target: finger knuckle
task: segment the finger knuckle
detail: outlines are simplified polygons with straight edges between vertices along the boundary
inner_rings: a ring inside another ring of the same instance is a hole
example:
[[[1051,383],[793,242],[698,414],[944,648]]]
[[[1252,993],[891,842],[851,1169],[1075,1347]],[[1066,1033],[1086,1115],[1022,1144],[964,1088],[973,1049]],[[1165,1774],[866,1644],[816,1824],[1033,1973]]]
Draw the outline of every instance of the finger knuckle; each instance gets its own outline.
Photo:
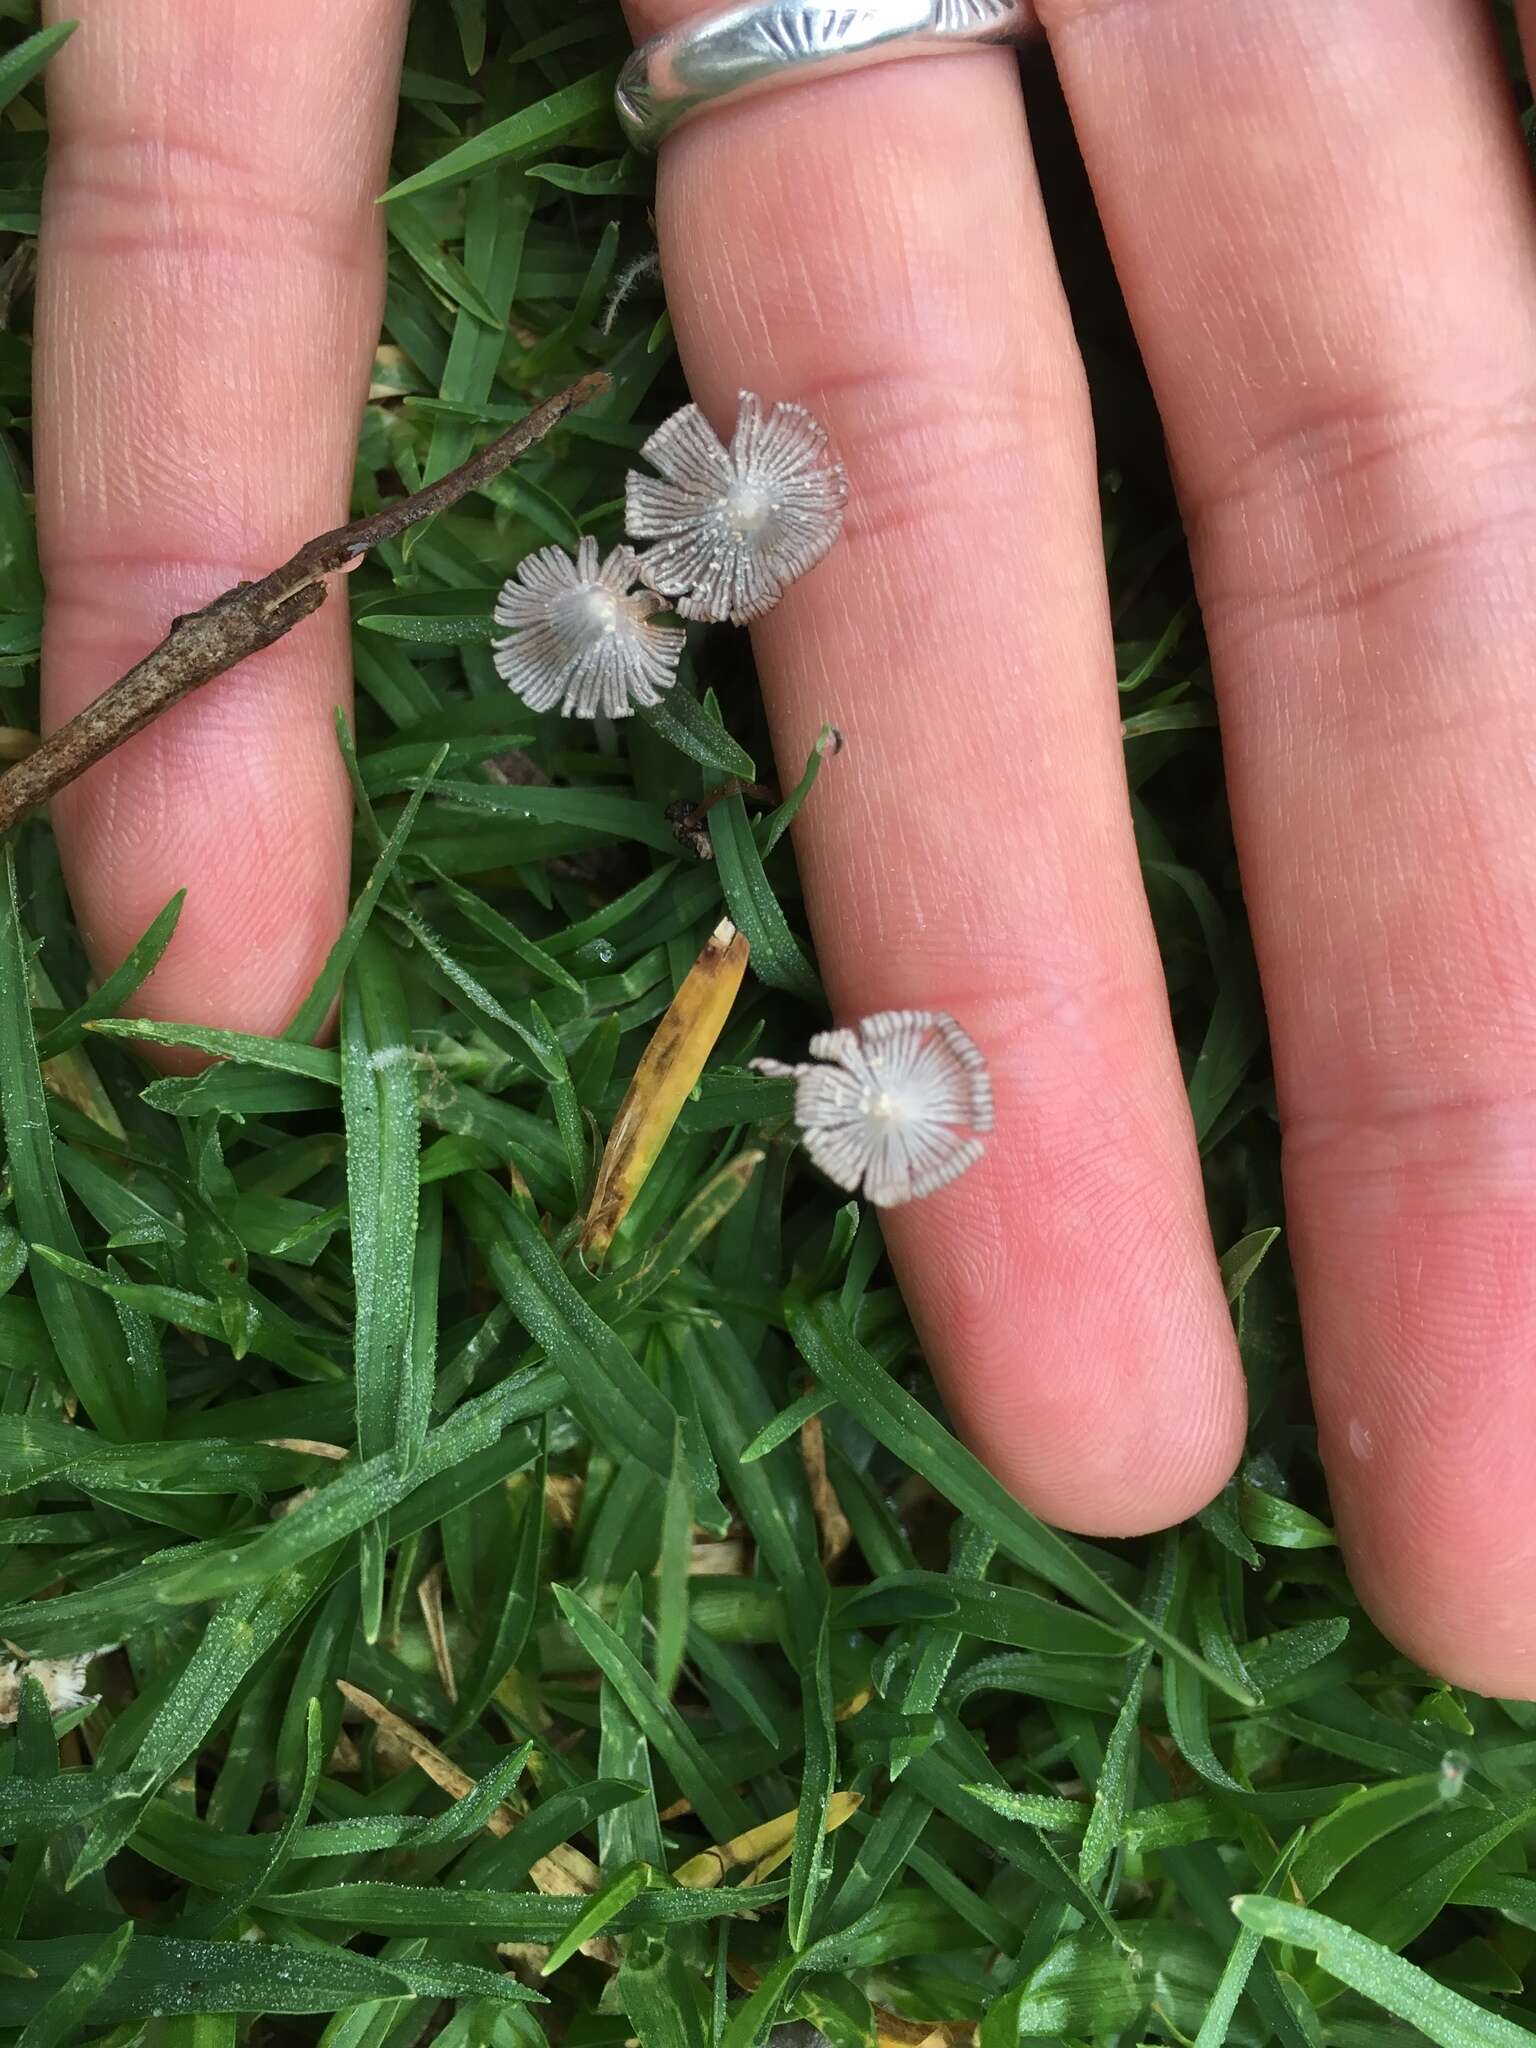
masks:
[[[1494,586],[1517,567],[1528,586],[1536,574],[1536,387],[1493,394],[1458,391],[1453,379],[1367,385],[1308,405],[1255,439],[1245,455],[1185,492],[1191,537],[1207,565],[1205,605],[1212,632],[1229,648],[1290,627],[1366,619],[1386,608]]]

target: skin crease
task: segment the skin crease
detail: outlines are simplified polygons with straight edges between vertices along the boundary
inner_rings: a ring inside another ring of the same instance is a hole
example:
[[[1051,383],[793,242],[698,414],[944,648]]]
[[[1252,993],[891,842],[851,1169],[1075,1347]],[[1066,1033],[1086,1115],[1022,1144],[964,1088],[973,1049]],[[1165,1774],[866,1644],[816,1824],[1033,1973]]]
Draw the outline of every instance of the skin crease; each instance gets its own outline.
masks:
[[[1042,8],[1170,434],[1215,653],[1232,787],[1286,1110],[1292,1236],[1334,1504],[1360,1591],[1383,1626],[1430,1667],[1488,1692],[1536,1692],[1536,1545],[1527,1510],[1536,1463],[1536,1151],[1529,1092],[1536,898],[1530,691],[1520,654],[1536,576],[1530,452],[1536,228],[1514,124],[1474,0],[1056,0]],[[848,734],[796,836],[830,993],[844,1019],[887,1005],[949,1006],[988,1049],[999,1091],[999,1130],[980,1169],[890,1224],[891,1245],[960,1427],[1032,1507],[1084,1531],[1144,1530],[1200,1506],[1239,1455],[1242,1392],[1126,813],[1088,411],[1039,207],[1010,58],[989,54],[902,63],[713,111],[664,149],[658,215],[672,308],[693,389],[723,427],[739,384],[811,403],[829,423],[855,487],[847,539],[755,634],[782,768],[794,774],[825,717]],[[381,284],[377,219],[403,9],[360,0],[282,3],[77,0],[82,30],[49,71],[57,140],[46,205],[39,338],[38,491],[49,604],[48,717],[64,716],[158,637],[168,616],[340,517]],[[100,965],[110,966],[177,885],[192,884],[184,926],[149,996],[156,1013],[269,1031],[291,1014],[342,914],[347,811],[328,721],[346,687],[340,618],[321,617],[140,739],[55,807],[77,904]]]

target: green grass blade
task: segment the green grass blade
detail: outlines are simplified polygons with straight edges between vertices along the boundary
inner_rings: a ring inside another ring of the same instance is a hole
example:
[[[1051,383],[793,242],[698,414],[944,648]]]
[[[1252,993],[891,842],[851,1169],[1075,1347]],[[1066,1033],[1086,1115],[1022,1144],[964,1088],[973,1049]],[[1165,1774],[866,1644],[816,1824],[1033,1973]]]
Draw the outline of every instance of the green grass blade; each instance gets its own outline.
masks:
[[[564,1377],[548,1366],[525,1370],[464,1406],[428,1436],[410,1470],[403,1472],[393,1451],[365,1463],[349,1463],[329,1483],[247,1544],[216,1548],[162,1585],[158,1597],[171,1604],[199,1603],[263,1584],[341,1541],[496,1446],[514,1425],[544,1412],[565,1397]],[[517,1460],[531,1464],[538,1453],[537,1440],[525,1436],[514,1443]]]
[[[680,682],[656,706],[640,708],[637,714],[647,727],[666,743],[722,780],[733,777],[750,784],[756,780],[756,763]]]
[[[479,1833],[493,1813],[513,1794],[533,1752],[531,1739],[504,1756],[479,1780],[472,1792],[455,1802],[427,1825],[415,1838],[412,1847],[419,1854],[422,1850],[461,1846]]]
[[[1140,1735],[1140,1720],[1145,1684],[1151,1661],[1151,1651],[1147,1648],[1133,1662],[1125,1695],[1112,1729],[1094,1791],[1094,1801],[1079,1856],[1079,1874],[1085,1886],[1095,1884],[1122,1838],[1127,1816],[1134,1802]]]
[[[543,1580],[546,1530],[545,1497],[548,1470],[547,1433],[530,1486],[524,1490],[522,1513],[502,1571],[498,1590],[490,1602],[476,1652],[460,1683],[460,1699],[450,1735],[465,1731],[480,1717],[495,1691],[522,1656],[528,1641]]]
[[[814,1918],[827,1873],[824,1857],[826,1820],[837,1769],[837,1743],[831,1667],[830,1609],[823,1599],[818,1627],[811,1640],[802,1642],[801,1668],[804,1672],[804,1756],[791,1860],[788,1935],[792,1949],[803,1950],[810,1941]]]
[[[706,1996],[700,1978],[669,1941],[632,1939],[628,1944],[615,1984],[615,1994],[642,2048],[710,2048]]]
[[[609,113],[614,80],[610,73],[598,73],[551,95],[495,124],[443,156],[426,169],[396,184],[381,197],[385,204],[474,177],[506,158],[527,156],[577,132],[594,119]]]
[[[7,52],[0,60],[0,108],[4,108],[38,76],[56,52],[73,34],[80,24],[75,21],[64,21],[40,30]],[[35,2048],[35,2044],[28,2041],[25,2048]]]
[[[22,1235],[34,1249],[30,1265],[33,1287],[48,1333],[69,1382],[98,1429],[119,1439],[147,1432],[155,1420],[143,1407],[139,1385],[130,1371],[126,1340],[109,1306],[100,1296],[36,1253],[41,1246],[78,1260],[82,1249],[66,1204],[56,1164],[47,1101],[33,1036],[26,977],[26,948],[18,900],[14,850],[7,846],[5,858],[5,897],[0,909],[0,1103],[14,1203]]]
[[[113,1016],[148,979],[173,938],[186,897],[185,889],[176,892],[117,967],[103,979],[87,1000],[39,1038],[37,1051],[43,1063],[78,1044],[88,1023]]]
[[[122,1967],[135,1928],[131,1920],[107,1937],[79,1964],[23,2030],[16,2048],[63,2048],[79,2038],[79,2030]]]
[[[435,1396],[440,1284],[444,1253],[444,1211],[441,1185],[433,1183],[421,1185],[412,1271],[407,1366],[399,1393],[399,1411],[395,1435],[401,1470],[407,1474],[417,1459],[431,1424]]]
[[[1440,2048],[1532,2048],[1536,2034],[1471,2002],[1387,1948],[1317,1912],[1280,1899],[1252,1895],[1234,1897],[1231,1907],[1241,1923],[1260,1937],[1313,1951],[1322,1970],[1404,2021]]]
[[[709,814],[710,834],[730,916],[751,944],[753,974],[763,981],[820,1008],[825,1002],[817,974],[791,931],[763,865],[741,797],[733,796],[717,804]]]
[[[675,1430],[672,1469],[665,1489],[657,1580],[657,1612],[654,1661],[656,1686],[664,1697],[672,1697],[685,1650],[688,1622],[688,1580],[693,1535],[692,1494],[681,1422]]]
[[[475,1998],[525,2003],[539,1998],[505,1972],[453,1962],[384,1963],[325,1944],[304,1946],[283,1942],[204,1941],[140,1933],[128,1946],[117,1974],[97,2000],[96,2021],[139,2019],[195,2013],[327,2014],[368,1999],[412,1994],[433,1999]],[[34,1975],[6,1988],[7,2019],[16,2024],[32,2019],[99,1944],[96,1936],[67,1936],[16,1943],[12,1953]]]
[[[1257,1958],[1262,1938],[1256,1928],[1243,1925],[1229,1954],[1214,1994],[1202,2020],[1193,2048],[1222,2048],[1227,2041],[1237,2007]],[[1301,1838],[1299,1830],[1281,1854],[1265,1885],[1265,1894],[1272,1897],[1283,1885]]]
[[[378,856],[367,881],[352,908],[345,927],[332,948],[314,986],[301,1005],[284,1037],[303,1045],[319,1034],[340,994],[344,976],[416,824],[417,818],[434,778],[449,750],[446,745],[421,777]]]
[[[835,1397],[819,1389],[812,1389],[770,1420],[740,1453],[741,1464],[752,1463],[796,1437],[805,1424],[824,1413],[835,1404]]]
[[[266,1070],[296,1075],[335,1086],[341,1081],[337,1055],[329,1050],[238,1032],[170,1021],[102,1018],[87,1025],[88,1035],[194,1048],[218,1060],[238,1061]]]
[[[1438,1770],[1366,1787],[1344,1797],[1310,1829],[1292,1870],[1304,1899],[1315,1899],[1362,1853],[1399,1828],[1446,1807],[1446,1780]]]
[[[634,1802],[607,1815],[598,1828],[600,1866],[606,1872],[638,1861],[660,1868],[665,1862],[648,1742],[612,1677],[605,1671],[600,1682],[598,1769],[606,1777],[633,1783],[639,1795]],[[639,1663],[642,1634],[642,1607],[639,1583],[632,1578],[619,1598],[613,1618],[614,1632],[631,1657]]]
[[[679,1786],[717,1840],[728,1840],[752,1825],[752,1816],[742,1798],[728,1785],[674,1706],[663,1698],[645,1667],[614,1631],[570,1588],[557,1585],[554,1591],[560,1610],[588,1654],[615,1688],[626,1709],[670,1769]]]
[[[599,1935],[611,1922],[656,1881],[656,1873],[646,1866],[640,1865],[617,1873],[603,1884],[577,1920],[551,1952],[540,1973],[546,1978],[556,1973],[585,1943]]]
[[[312,1695],[304,1704],[304,1761],[301,1779],[289,1811],[273,1839],[265,1862],[241,1885],[222,1897],[209,1917],[212,1924],[198,1931],[188,1923],[185,1932],[201,1931],[214,1936],[228,1929],[262,1891],[274,1888],[310,1815],[324,1759],[322,1711],[319,1700]]]
[[[1018,1504],[970,1453],[879,1366],[856,1341],[835,1301],[826,1298],[808,1307],[791,1302],[785,1311],[795,1344],[818,1379],[885,1446],[920,1472],[962,1512],[992,1531],[1004,1552],[1100,1618],[1148,1639],[1240,1705],[1253,1706],[1253,1699],[1186,1645],[1137,1610],[1087,1565],[1070,1544]]]
[[[937,1705],[943,1688],[964,1639],[964,1630],[958,1627],[925,1630],[901,1703],[901,1711],[908,1716],[928,1715]],[[983,1583],[997,1548],[991,1533],[962,1518],[953,1534],[949,1577]],[[910,1741],[905,1736],[893,1742],[890,1769],[893,1784],[899,1778],[912,1752]]]
[[[467,1175],[451,1185],[451,1199],[485,1258],[493,1279],[530,1336],[568,1377],[572,1395],[593,1434],[620,1456],[637,1455],[664,1481],[670,1473],[674,1413],[619,1339],[582,1298],[542,1238],[501,1188],[482,1175]]]
[[[412,1305],[418,1210],[419,1115],[409,1017],[399,972],[391,949],[370,933],[361,942],[344,985],[341,1024],[342,1097],[356,1310],[354,1360],[358,1457],[365,1462],[393,1449],[405,1469],[425,1430],[427,1412],[413,1369]],[[364,1527],[362,1545],[363,1623],[366,1639],[375,1640],[383,1609],[384,1530],[378,1520]]]
[[[162,1784],[199,1746],[239,1687],[316,1598],[331,1570],[332,1555],[324,1553],[221,1605],[201,1634],[194,1652],[139,1742],[134,1759],[134,1776],[152,1787]],[[96,1822],[69,1876],[72,1887],[101,1867],[126,1842],[138,1815],[135,1809]]]
[[[542,979],[575,995],[583,995],[583,985],[551,954],[520,931],[511,920],[449,876],[434,868],[433,873],[449,901],[474,926]]]

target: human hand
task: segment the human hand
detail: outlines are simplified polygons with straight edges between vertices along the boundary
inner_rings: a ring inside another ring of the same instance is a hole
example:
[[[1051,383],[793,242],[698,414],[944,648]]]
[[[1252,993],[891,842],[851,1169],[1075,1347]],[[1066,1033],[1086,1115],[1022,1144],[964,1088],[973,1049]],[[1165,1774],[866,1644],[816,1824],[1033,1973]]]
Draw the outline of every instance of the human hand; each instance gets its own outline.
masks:
[[[1527,168],[1474,0],[1365,0],[1347,16],[1296,0],[1048,0],[1048,26],[1175,448],[1223,697],[1224,736],[1289,1130],[1291,1230],[1336,1507],[1358,1585],[1384,1627],[1431,1667],[1486,1691],[1536,1691],[1536,1545],[1523,1512],[1533,1471],[1536,1189],[1520,1065],[1536,1021],[1536,835],[1518,634],[1536,577],[1524,464],[1536,264]],[[663,251],[683,357],[701,402],[724,424],[739,384],[810,403],[829,425],[854,483],[848,538],[756,634],[781,760],[797,768],[827,714],[848,732],[836,804],[808,806],[797,841],[829,988],[843,1016],[904,1005],[953,1009],[991,1055],[1000,1115],[984,1164],[919,1209],[887,1218],[890,1244],[956,1417],[980,1451],[1038,1512],[1091,1533],[1146,1530],[1198,1508],[1230,1472],[1242,1442],[1242,1388],[1128,822],[1087,401],[1039,207],[1011,60],[992,54],[904,62],[712,112],[668,142],[660,168]],[[341,518],[383,279],[378,219],[404,2],[75,0],[86,25],[49,71],[54,137],[40,285],[37,491],[50,601],[45,682],[51,723],[115,677],[182,611]],[[54,807],[77,908],[98,960],[112,961],[181,883],[196,883],[152,995],[162,1014],[259,1031],[281,1029],[312,980],[344,910],[349,803],[330,720],[347,693],[344,610],[332,607],[117,753]],[[638,31],[696,10],[678,0],[635,1]]]
[[[1526,1069],[1536,1044],[1536,716],[1522,634],[1536,598],[1536,492],[1529,459],[1536,336],[1536,230],[1529,170],[1488,24],[1475,1],[1038,0],[1169,435],[1214,656],[1231,794],[1272,1028],[1286,1143],[1289,1224],[1330,1491],[1357,1588],[1383,1628],[1433,1670],[1489,1693],[1536,1692],[1536,1542],[1527,1508],[1536,1471],[1536,1126]],[[991,52],[902,61],[711,109],[664,144],[657,203],[670,309],[695,396],[722,425],[740,385],[809,404],[828,424],[853,486],[845,541],[754,635],[781,763],[798,764],[828,715],[847,732],[835,804],[808,806],[796,842],[826,981],[839,1015],[906,1007],[951,1009],[990,1054],[998,1124],[983,1165],[927,1204],[887,1216],[887,1238],[953,1414],[979,1452],[1040,1514],[1088,1534],[1145,1531],[1197,1510],[1228,1476],[1242,1444],[1243,1392],[1129,823],[1087,397],[1043,219],[1012,57]],[[695,0],[628,0],[637,35],[701,13]]]

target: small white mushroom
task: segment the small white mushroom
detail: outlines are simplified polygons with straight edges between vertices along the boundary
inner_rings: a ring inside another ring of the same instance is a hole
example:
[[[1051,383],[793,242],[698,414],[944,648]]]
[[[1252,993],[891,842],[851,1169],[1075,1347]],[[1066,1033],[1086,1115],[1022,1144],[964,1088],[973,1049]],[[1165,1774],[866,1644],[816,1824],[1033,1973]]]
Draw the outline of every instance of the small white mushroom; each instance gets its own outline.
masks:
[[[681,627],[656,624],[651,617],[661,602],[650,589],[635,590],[639,561],[634,549],[621,545],[602,560],[596,540],[584,536],[574,557],[554,545],[531,552],[501,590],[493,615],[497,624],[510,629],[507,637],[492,643],[495,666],[514,694],[536,712],[559,706],[566,716],[621,718],[638,706],[655,706],[674,681],[686,634]]]
[[[810,1040],[811,1063],[788,1065],[762,1058],[750,1062],[758,1072],[796,1080],[795,1114],[807,1152],[829,1179],[881,1206],[893,1206],[931,1193],[956,1178],[983,1155],[980,1138],[993,1127],[992,1091],[985,1061],[978,1047],[954,1019],[942,1012],[892,1011],[868,1016],[854,1027],[823,1032]]]
[[[749,623],[777,605],[787,586],[820,562],[840,533],[849,489],[843,467],[826,461],[827,430],[800,405],[779,402],[767,414],[759,397],[743,391],[735,430],[728,450],[695,404],[683,407],[649,437],[641,451],[661,477],[630,471],[627,482],[627,527],[632,538],[656,542],[641,558],[640,574],[652,588],[675,600],[679,614],[692,619]]]

